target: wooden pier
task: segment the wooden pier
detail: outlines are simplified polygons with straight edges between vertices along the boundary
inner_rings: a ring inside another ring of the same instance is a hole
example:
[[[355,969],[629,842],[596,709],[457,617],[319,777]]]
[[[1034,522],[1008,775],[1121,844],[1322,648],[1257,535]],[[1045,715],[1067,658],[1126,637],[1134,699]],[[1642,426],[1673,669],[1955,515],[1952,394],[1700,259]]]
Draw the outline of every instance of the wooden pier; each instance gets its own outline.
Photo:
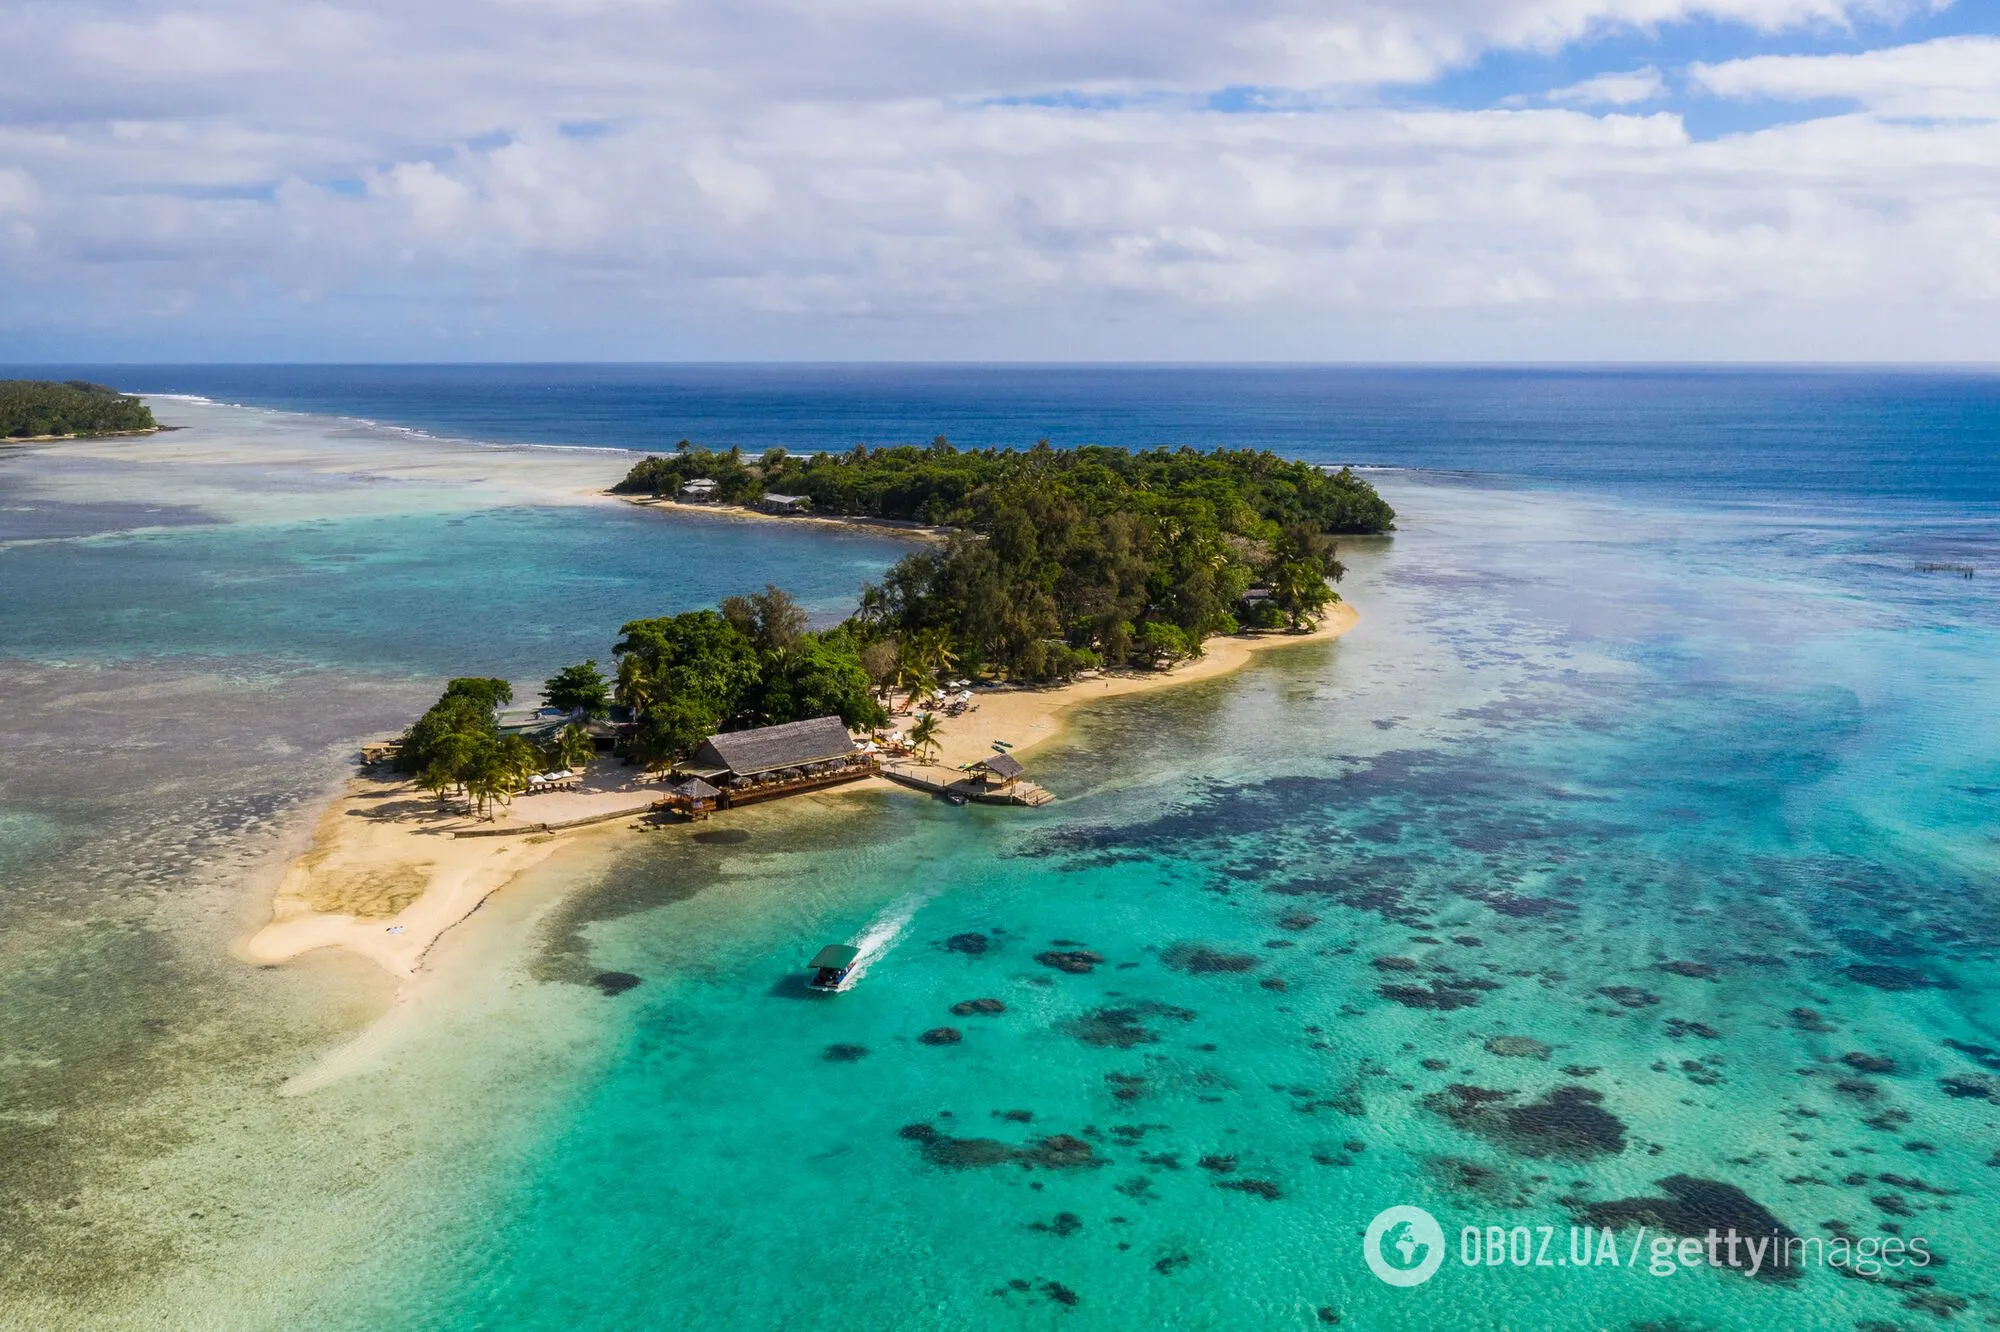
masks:
[[[948,798],[954,797],[973,802],[1035,807],[1047,804],[1054,799],[1052,793],[1030,781],[1018,778],[1002,785],[985,783],[976,776],[948,768],[892,763],[882,769],[882,776],[903,786]]]

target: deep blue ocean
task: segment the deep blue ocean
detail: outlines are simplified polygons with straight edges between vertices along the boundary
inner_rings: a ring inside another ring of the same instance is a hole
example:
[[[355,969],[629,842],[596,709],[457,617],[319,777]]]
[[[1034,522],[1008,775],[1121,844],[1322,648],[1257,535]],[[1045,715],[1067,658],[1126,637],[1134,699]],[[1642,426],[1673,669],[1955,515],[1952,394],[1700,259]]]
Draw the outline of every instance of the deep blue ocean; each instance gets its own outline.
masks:
[[[148,393],[171,435],[0,452],[0,1221],[0,1327],[767,1329],[831,1321],[871,1329],[1951,1329],[2000,1321],[2000,429],[2000,376],[1956,370],[480,366],[60,368]],[[1233,676],[1093,705],[1027,761],[1057,801],[1037,811],[952,807],[895,794],[772,803],[685,834],[619,835],[500,892],[446,940],[420,1002],[399,1003],[365,962],[326,954],[267,969],[232,956],[361,740],[403,724],[461,669],[532,682],[583,654],[606,659],[619,622],[779,581],[828,618],[907,547],[878,537],[649,512],[582,500],[647,448],[921,442],[940,432],[958,443],[1246,446],[1364,466],[1400,515],[1393,537],[1342,543],[1357,626],[1338,641],[1273,650]],[[1434,1213],[1448,1252],[1434,1280],[1405,1290],[1370,1274],[1362,1234],[1392,1204]],[[1750,1276],[1686,1256],[1716,1226],[1813,1241],[1801,1270]],[[869,941],[869,974],[832,1003],[800,997],[797,962],[833,940]],[[365,1030],[358,1069],[295,1095],[289,1081]],[[1639,1260],[1569,1264],[1579,1231]],[[617,995],[590,983],[606,970],[641,978]]]
[[[95,379],[134,392],[190,393],[230,402],[381,422],[460,439],[661,450],[684,438],[702,446],[803,451],[924,442],[941,433],[962,447],[1025,447],[1034,443],[1261,448],[1312,461],[1473,472],[1567,484],[1640,486],[1696,494],[2000,503],[2000,376],[1987,369],[1218,367],[1214,366],[581,365],[239,366],[77,366],[0,368],[0,375]]]

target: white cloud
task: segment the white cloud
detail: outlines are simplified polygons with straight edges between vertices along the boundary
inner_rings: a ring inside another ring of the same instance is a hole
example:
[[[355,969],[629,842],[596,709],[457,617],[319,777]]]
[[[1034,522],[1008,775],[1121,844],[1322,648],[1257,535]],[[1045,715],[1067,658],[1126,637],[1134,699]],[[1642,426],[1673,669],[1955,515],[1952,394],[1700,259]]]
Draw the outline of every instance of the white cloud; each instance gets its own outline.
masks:
[[[1216,345],[1214,354],[1329,355],[1324,329],[1417,326],[1439,347],[1494,336],[1496,318],[1640,330],[1670,309],[1728,310],[1731,327],[1791,321],[1817,339],[1873,336],[1880,318],[1827,321],[1828,302],[1987,311],[1999,297],[2000,136],[1987,124],[1894,124],[1864,114],[1698,144],[1673,113],[1640,114],[1666,90],[1656,67],[1601,75],[1548,95],[1542,108],[1388,111],[1375,90],[1426,79],[1495,45],[1552,49],[1585,33],[1709,16],[1765,29],[1845,22],[1880,8],[1831,0],[1240,0],[962,0],[513,0],[254,5],[247,0],[88,0],[62,7],[0,1],[0,23],[27,53],[0,89],[1,350],[25,357],[51,345],[50,309],[170,311],[156,337],[199,327],[224,354],[270,354],[230,329],[294,327],[299,354],[353,354],[418,323],[504,354],[713,354],[713,330],[752,329],[731,354],[1050,354],[1048,327],[1108,329],[1099,354],[1186,354],[1221,320],[1260,330],[1263,343]],[[1885,115],[1990,88],[1943,42],[1834,62],[1756,59],[1697,68],[1698,86],[1721,97],[1818,97],[1830,85]],[[1270,88],[1272,112],[1236,115],[1205,110],[1205,94],[1232,85]],[[1101,104],[1042,104],[1063,91],[1105,96]],[[1505,332],[1472,354],[1507,354]]]
[[[1667,91],[1665,80],[1657,68],[1649,66],[1634,71],[1602,74],[1545,94],[1545,100],[1556,104],[1594,106],[1629,106],[1660,99]]]
[[[2000,118],[2000,36],[1961,36],[1855,54],[1816,56],[1759,56],[1711,65],[1695,65],[1688,71],[1691,82],[1721,97],[1805,101],[1821,99],[1849,99],[1872,111],[1893,116]]]

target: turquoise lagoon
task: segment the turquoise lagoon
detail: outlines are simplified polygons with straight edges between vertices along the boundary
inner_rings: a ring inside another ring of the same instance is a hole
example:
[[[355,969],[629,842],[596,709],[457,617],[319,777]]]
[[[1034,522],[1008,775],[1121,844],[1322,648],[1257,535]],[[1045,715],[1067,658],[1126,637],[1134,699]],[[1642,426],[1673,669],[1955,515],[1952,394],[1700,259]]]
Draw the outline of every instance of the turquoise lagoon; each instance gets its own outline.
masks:
[[[1032,767],[1063,798],[1043,811],[965,810],[889,795],[764,807],[690,836],[607,837],[494,901],[439,959],[458,979],[353,1071],[299,1096],[283,1082],[370,1028],[387,987],[336,957],[266,972],[230,962],[226,946],[353,739],[408,712],[448,669],[534,675],[604,644],[617,618],[775,579],[826,609],[897,548],[861,538],[672,522],[593,506],[521,507],[544,456],[467,450],[460,473],[404,483],[322,525],[184,496],[163,476],[142,495],[59,451],[10,464],[23,506],[108,530],[6,548],[9,695],[54,701],[10,716],[4,1026],[11,1171],[0,1219],[0,1306],[25,1326],[772,1328],[835,1317],[859,1327],[1921,1328],[1991,1319],[2000,1084],[1993,991],[2000,749],[2000,630],[1989,579],[1918,573],[1924,559],[1995,565],[1991,505],[1961,498],[1697,495],[1421,471],[1380,473],[1402,530],[1343,548],[1360,626],[1341,641],[1269,654],[1235,677],[1092,707]],[[1923,1240],[1939,1262],[1877,1273],[1818,1268],[1776,1281],[1702,1269],[1464,1266],[1460,1227],[1571,1225],[1721,1226]],[[1444,1270],[1413,1291],[1380,1285],[1361,1260],[1362,1229],[1397,1202],[1429,1208],[1451,1242]],[[831,1001],[802,994],[797,964],[837,938],[879,945],[859,986]],[[422,446],[361,433],[320,447],[386,460]],[[142,533],[112,504],[199,508]],[[643,978],[615,998],[588,983],[606,969]],[[207,428],[253,443],[261,427],[223,414]],[[59,725],[99,763],[58,763]]]

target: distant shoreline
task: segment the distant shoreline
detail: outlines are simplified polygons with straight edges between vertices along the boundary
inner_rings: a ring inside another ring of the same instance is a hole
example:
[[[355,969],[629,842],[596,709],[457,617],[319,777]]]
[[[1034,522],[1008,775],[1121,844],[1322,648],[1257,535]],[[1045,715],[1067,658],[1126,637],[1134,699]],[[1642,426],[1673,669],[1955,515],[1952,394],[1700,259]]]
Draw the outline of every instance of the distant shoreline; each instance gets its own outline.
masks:
[[[694,504],[662,497],[638,496],[606,490],[607,496],[640,508],[660,510],[684,514],[796,524],[804,523],[868,530],[919,542],[941,542],[949,537],[951,529],[899,519],[825,514],[773,514],[745,506],[714,503]]]
[[[133,430],[77,433],[57,435],[19,436],[0,437],[0,444],[44,443],[82,441],[127,437],[147,436],[185,428],[171,425],[157,425],[152,427]]]

